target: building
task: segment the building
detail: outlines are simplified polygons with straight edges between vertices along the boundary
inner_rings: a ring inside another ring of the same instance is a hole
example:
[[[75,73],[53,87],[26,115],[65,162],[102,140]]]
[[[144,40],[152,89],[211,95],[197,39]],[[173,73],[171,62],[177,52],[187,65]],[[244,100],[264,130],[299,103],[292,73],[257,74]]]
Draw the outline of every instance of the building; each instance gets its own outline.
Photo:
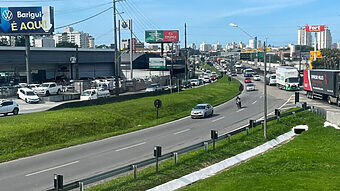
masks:
[[[313,43],[312,38],[311,32],[306,32],[305,28],[299,28],[298,31],[298,45],[303,45],[312,46]]]
[[[200,45],[200,51],[205,52],[211,51],[212,47],[211,44],[208,44],[204,42]]]
[[[43,38],[34,39],[34,47],[46,47],[51,48],[55,47],[55,40],[53,38],[49,37],[41,37]]]
[[[214,51],[218,51],[222,50],[222,44],[221,46],[220,42],[216,42],[218,43],[212,45],[212,50]]]
[[[251,39],[250,38],[248,47],[254,49],[256,48],[257,44],[256,45],[256,40],[255,39]]]
[[[317,46],[319,50],[327,48],[332,48],[332,36],[330,31],[327,26],[325,29],[325,31],[319,32],[317,34]]]
[[[263,45],[262,45],[260,40],[257,40],[257,48],[263,47]]]
[[[195,43],[191,43],[193,44],[189,45],[189,48],[196,50],[197,48]]]
[[[240,41],[238,45],[238,48],[243,49],[247,46],[242,42]]]
[[[58,33],[53,36],[54,40],[55,40],[55,44],[62,42],[68,42],[73,43],[77,45],[81,48],[94,48],[95,43],[95,39],[87,33],[82,32],[78,32],[74,31],[73,27],[65,27],[63,33]]]

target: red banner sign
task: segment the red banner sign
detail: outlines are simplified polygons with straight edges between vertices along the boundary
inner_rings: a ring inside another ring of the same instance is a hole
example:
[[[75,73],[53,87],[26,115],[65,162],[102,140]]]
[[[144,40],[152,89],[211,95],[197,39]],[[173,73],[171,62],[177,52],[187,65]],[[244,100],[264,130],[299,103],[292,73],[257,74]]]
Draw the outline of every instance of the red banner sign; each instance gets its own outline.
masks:
[[[167,31],[169,30],[164,30],[163,33],[163,42],[179,42],[179,31],[175,30]]]
[[[306,26],[305,28],[307,33],[308,32],[320,32],[325,31],[325,25],[316,25],[312,26]]]

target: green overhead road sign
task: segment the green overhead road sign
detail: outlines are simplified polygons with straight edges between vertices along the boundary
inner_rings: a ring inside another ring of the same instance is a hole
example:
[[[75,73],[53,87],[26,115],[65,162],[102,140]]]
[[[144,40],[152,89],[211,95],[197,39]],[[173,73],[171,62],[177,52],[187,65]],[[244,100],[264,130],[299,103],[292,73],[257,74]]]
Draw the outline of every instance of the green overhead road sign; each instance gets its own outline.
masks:
[[[258,52],[257,55],[258,59],[263,59],[264,57],[264,52]]]

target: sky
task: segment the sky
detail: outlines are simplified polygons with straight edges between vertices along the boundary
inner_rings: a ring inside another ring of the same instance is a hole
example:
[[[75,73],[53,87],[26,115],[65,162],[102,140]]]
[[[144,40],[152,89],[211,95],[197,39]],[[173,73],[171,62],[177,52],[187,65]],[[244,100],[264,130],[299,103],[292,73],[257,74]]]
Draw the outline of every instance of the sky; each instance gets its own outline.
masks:
[[[203,41],[207,43],[214,44],[219,41],[224,46],[226,43],[242,41],[248,45],[249,37],[238,28],[228,26],[230,23],[234,23],[252,36],[257,36],[262,42],[267,38],[267,44],[278,46],[297,43],[297,30],[300,26],[311,25],[327,25],[331,31],[333,39],[333,43],[340,42],[340,0],[334,0],[222,0],[173,0],[169,1],[151,0],[122,0],[117,2],[118,18],[128,19],[132,19],[134,35],[141,41],[145,40],[145,30],[152,30],[156,29],[163,30],[174,29],[180,31],[180,43],[184,46],[184,24],[187,23],[187,38],[188,44],[194,43],[199,46]],[[0,0],[0,7],[41,6],[53,6],[55,10],[55,24],[56,32],[61,32],[64,30],[58,28],[87,18],[113,6],[110,0]],[[87,32],[95,38],[96,45],[113,43],[113,10],[111,9],[96,17],[84,22],[72,26],[77,31]],[[129,38],[129,31],[122,31],[122,38]]]

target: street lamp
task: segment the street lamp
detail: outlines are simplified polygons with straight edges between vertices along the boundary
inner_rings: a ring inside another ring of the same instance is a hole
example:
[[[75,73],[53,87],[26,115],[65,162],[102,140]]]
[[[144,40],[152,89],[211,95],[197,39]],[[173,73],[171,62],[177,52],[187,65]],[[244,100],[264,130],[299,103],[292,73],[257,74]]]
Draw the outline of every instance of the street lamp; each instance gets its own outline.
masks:
[[[266,55],[266,40],[264,43],[264,127],[264,138],[267,139],[267,89],[266,84],[267,80],[266,78],[267,72]],[[251,35],[236,24],[232,23],[228,24],[232,27],[234,27],[238,28],[248,36],[253,39],[256,39],[251,36]]]

